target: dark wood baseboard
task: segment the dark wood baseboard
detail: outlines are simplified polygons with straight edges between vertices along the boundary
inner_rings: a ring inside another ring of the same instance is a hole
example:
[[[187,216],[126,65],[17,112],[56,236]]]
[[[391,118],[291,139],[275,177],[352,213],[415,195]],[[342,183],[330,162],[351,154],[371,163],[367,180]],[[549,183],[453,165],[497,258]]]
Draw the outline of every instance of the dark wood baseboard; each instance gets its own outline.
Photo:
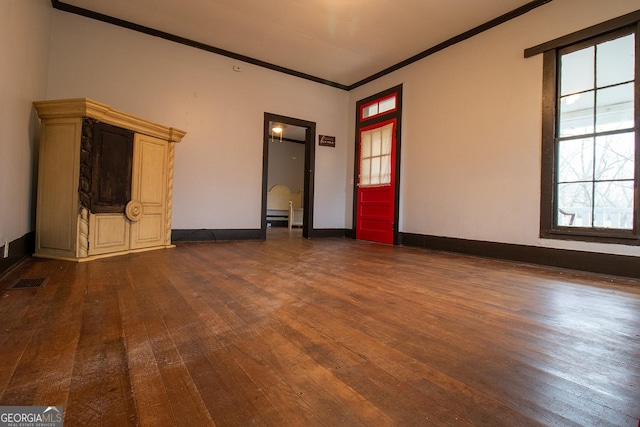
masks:
[[[4,245],[0,247],[0,277],[21,261],[25,257],[33,254],[35,247],[35,232],[32,231],[17,239],[9,243],[9,254],[8,258],[3,258],[1,257],[4,252]]]
[[[189,241],[220,241],[243,240],[262,240],[261,229],[174,229],[172,232],[172,242]]]
[[[401,233],[401,241],[404,246],[411,246],[434,250],[460,253],[469,255],[555,267],[577,270],[595,273],[634,278],[640,278],[640,261],[638,257],[581,251],[559,249],[512,244],[470,240],[408,233]]]
[[[310,238],[326,238],[345,237],[346,233],[346,229],[312,229],[310,233]]]
[[[189,241],[222,241],[245,240],[263,240],[262,234],[260,229],[174,229],[172,232],[172,242]],[[320,238],[345,237],[346,229],[312,229],[310,233],[310,238]]]

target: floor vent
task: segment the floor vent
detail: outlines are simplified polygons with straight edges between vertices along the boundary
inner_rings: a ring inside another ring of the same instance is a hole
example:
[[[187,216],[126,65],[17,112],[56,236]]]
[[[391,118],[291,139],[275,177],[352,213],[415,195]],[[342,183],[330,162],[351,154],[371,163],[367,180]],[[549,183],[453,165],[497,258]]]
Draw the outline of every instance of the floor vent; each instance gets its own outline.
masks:
[[[6,290],[15,289],[19,289],[36,288],[40,287],[44,285],[48,279],[46,278],[23,278],[17,280],[10,285]]]

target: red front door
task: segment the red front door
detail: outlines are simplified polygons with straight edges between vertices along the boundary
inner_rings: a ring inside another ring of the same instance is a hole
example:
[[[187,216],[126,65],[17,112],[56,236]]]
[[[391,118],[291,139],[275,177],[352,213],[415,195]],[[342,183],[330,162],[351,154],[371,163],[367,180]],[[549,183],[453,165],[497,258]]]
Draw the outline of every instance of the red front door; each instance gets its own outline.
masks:
[[[395,118],[361,128],[359,132],[358,157],[359,161],[358,173],[357,194],[356,239],[394,244],[395,213],[396,133],[397,120]]]

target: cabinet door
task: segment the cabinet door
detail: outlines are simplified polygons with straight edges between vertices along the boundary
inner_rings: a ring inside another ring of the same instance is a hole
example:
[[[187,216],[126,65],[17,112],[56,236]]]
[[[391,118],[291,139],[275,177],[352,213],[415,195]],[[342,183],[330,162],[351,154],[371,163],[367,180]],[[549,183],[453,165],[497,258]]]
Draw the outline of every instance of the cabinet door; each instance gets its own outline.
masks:
[[[82,125],[80,119],[65,119],[43,121],[41,134],[37,200],[36,241],[36,255],[55,258],[73,258],[77,257],[78,225],[78,199],[77,190],[79,179],[79,164],[80,142]],[[1,203],[12,203],[7,199]]]
[[[136,134],[134,141],[133,170],[133,178],[131,200],[141,205],[139,220],[131,222],[131,249],[136,249],[164,245],[165,233],[166,205],[166,190],[167,142],[160,139],[144,135]]]
[[[95,255],[125,251],[129,250],[130,240],[129,234],[130,230],[130,225],[124,214],[119,214],[91,214],[89,217],[89,246],[88,255]]]

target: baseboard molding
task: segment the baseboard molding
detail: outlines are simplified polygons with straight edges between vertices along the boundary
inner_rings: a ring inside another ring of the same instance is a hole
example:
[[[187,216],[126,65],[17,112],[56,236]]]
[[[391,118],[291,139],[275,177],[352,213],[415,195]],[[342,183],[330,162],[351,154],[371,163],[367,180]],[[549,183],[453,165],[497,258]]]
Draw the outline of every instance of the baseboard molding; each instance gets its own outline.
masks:
[[[326,238],[345,237],[346,233],[346,229],[312,229],[310,233],[310,238]]]
[[[588,272],[634,278],[640,278],[640,258],[631,256],[558,249],[541,247],[471,240],[406,233],[401,233],[401,239],[402,245],[490,258],[584,271]]]
[[[4,245],[0,247],[0,277],[2,276],[21,261],[24,258],[34,253],[35,249],[35,232],[32,231],[17,239],[9,243],[9,254],[8,258],[1,258],[1,255],[4,254]]]
[[[172,242],[203,241],[222,241],[245,240],[263,240],[263,236],[260,229],[174,229],[172,232]],[[345,237],[346,229],[312,229],[310,233],[310,238],[320,238]]]
[[[262,233],[260,229],[174,229],[172,232],[172,242],[189,241],[221,241],[244,240],[262,240]]]

